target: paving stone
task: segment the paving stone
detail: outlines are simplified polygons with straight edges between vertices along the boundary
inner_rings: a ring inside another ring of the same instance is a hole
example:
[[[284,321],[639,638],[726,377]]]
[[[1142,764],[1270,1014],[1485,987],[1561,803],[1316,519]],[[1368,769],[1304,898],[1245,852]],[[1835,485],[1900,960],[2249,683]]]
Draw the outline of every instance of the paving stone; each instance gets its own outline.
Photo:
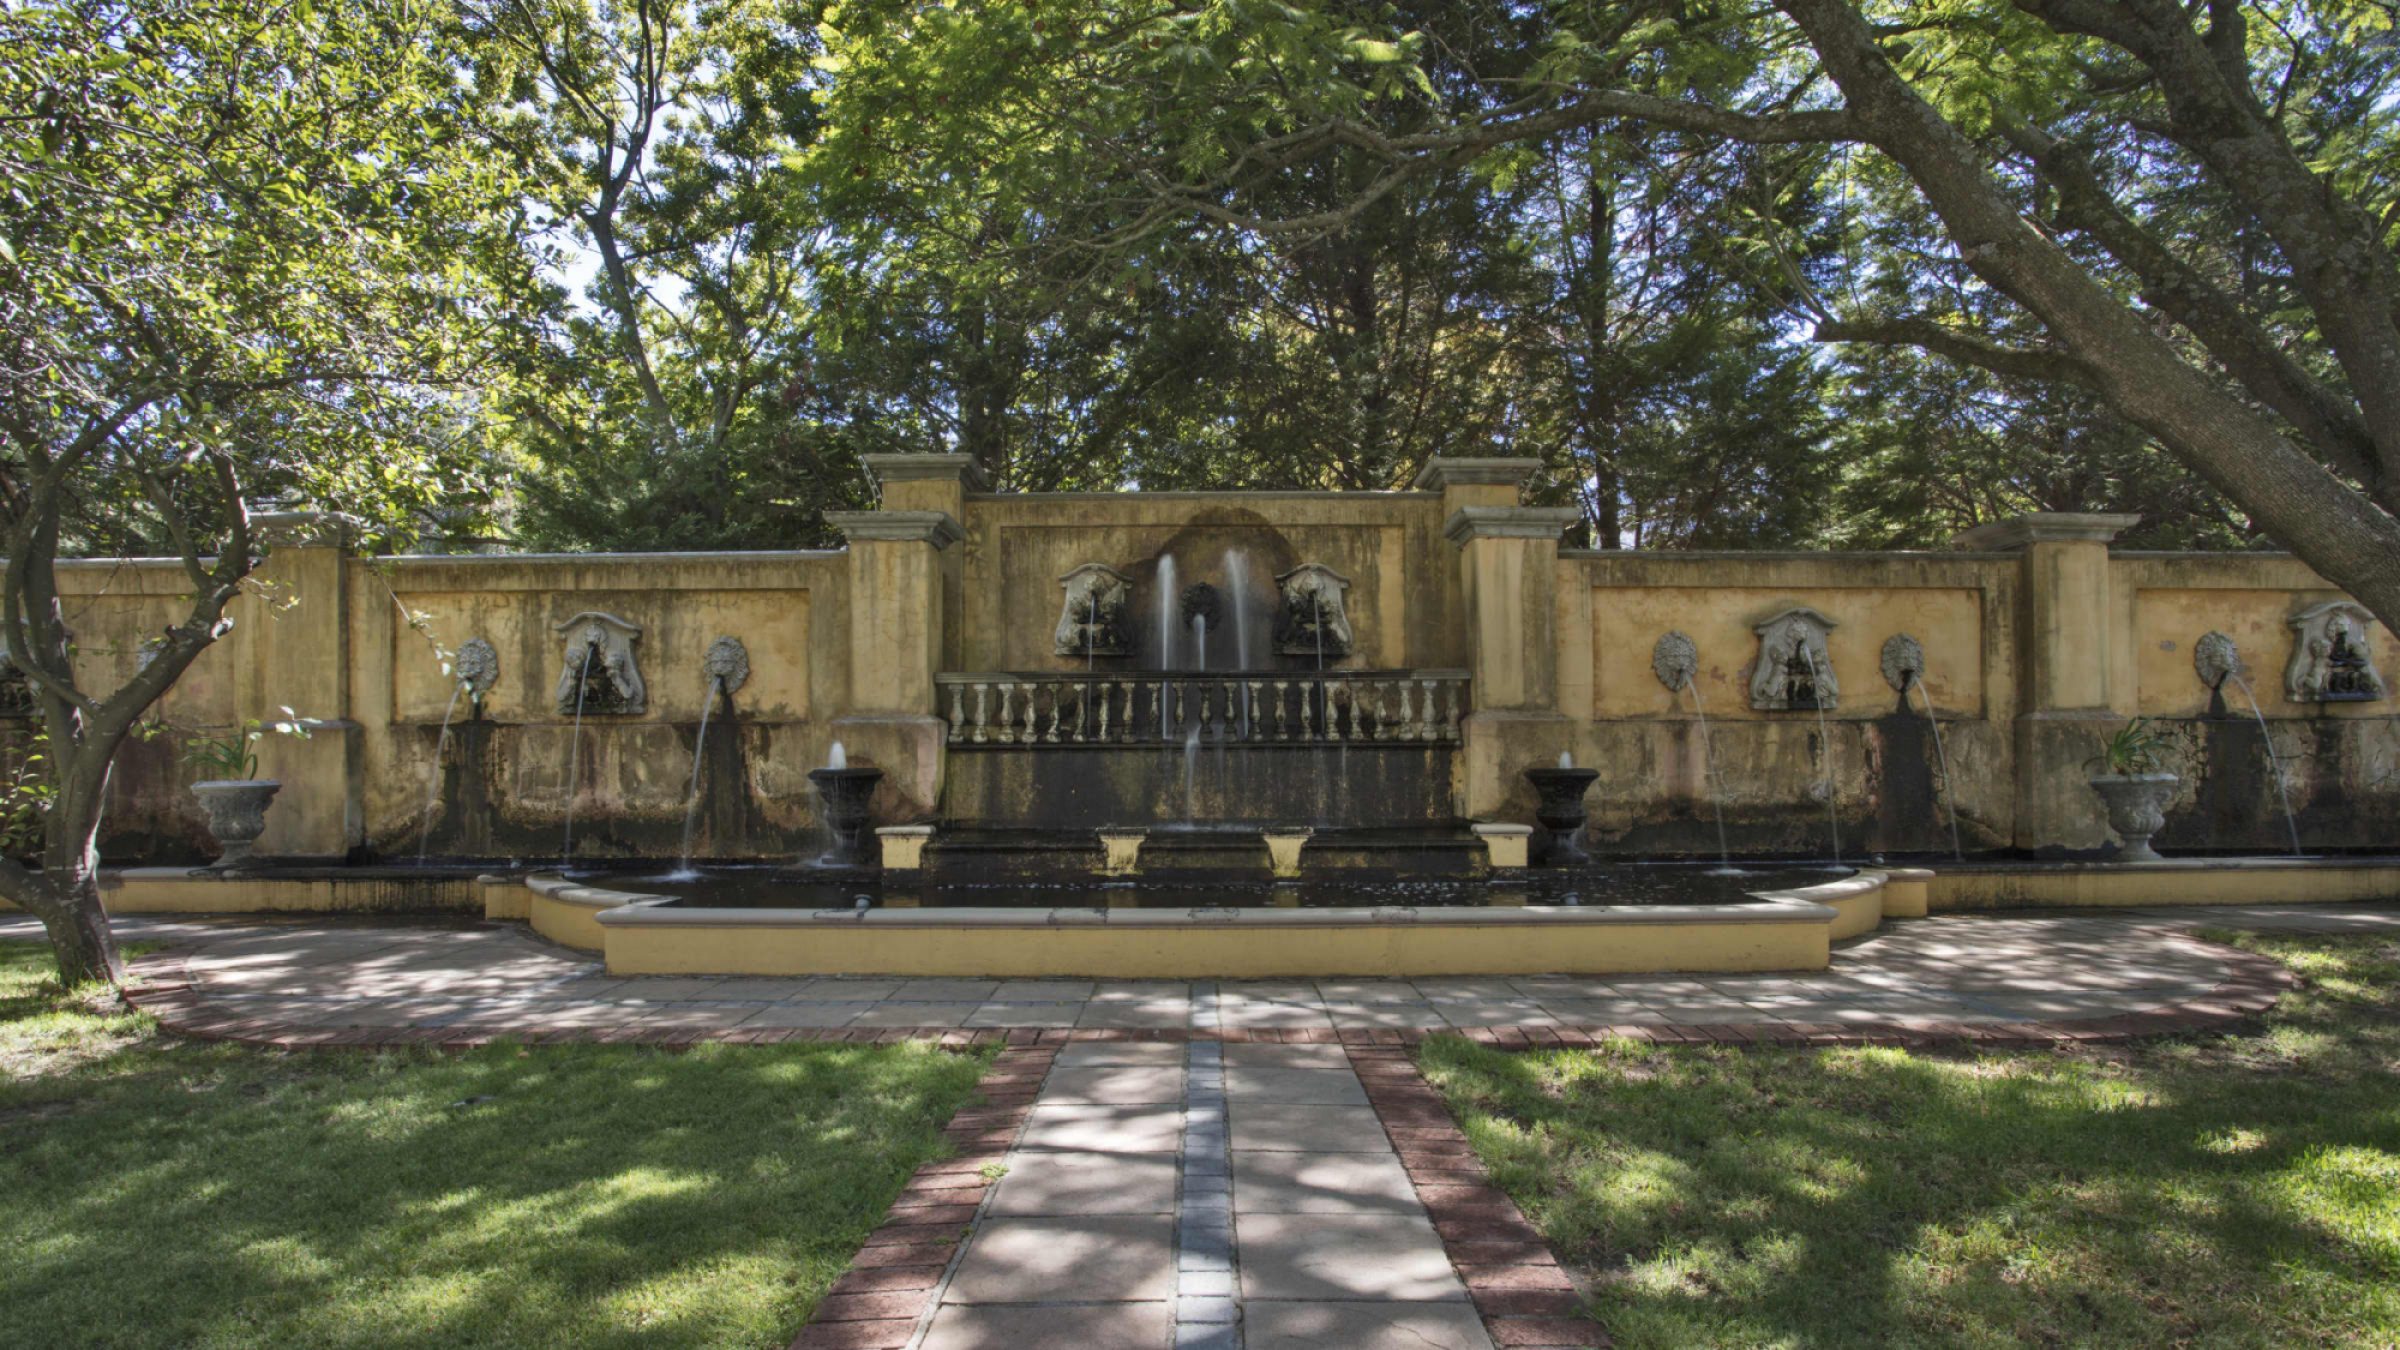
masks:
[[[1349,1058],[1343,1046],[1331,1044],[1312,1044],[1296,1045],[1253,1043],[1235,1043],[1222,1046],[1222,1061],[1227,1068],[1296,1069],[1351,1069]]]
[[[1185,1089],[1185,1070],[1178,1066],[1132,1066],[1054,1067],[1046,1081],[1040,1100],[1045,1104],[1072,1103],[1113,1104],[1177,1103],[1183,1100]]]
[[[935,1315],[921,1350],[1103,1350],[1166,1350],[1175,1344],[1172,1305],[1159,1301],[1073,1305],[944,1305]]]
[[[1179,1044],[1151,1042],[1078,1042],[1059,1048],[1053,1066],[1059,1069],[1101,1066],[1176,1066],[1185,1064],[1193,1047]]]
[[[743,1028],[836,1028],[848,1026],[873,1004],[818,1003],[775,1004],[759,1010],[740,1024]]]
[[[1110,1214],[1169,1214],[1176,1209],[1177,1172],[1174,1160],[1167,1156],[1131,1156],[1121,1153],[1019,1151],[1010,1156],[1005,1175],[996,1183],[989,1213],[999,1217]]]
[[[1310,1213],[1325,1214],[1420,1214],[1424,1212],[1409,1176],[1396,1158],[1388,1154],[1244,1151],[1233,1154],[1234,1195],[1237,1212],[1244,1214]]]
[[[1167,1299],[1174,1293],[1176,1250],[1172,1220],[1164,1215],[992,1218],[976,1229],[945,1293],[945,1303],[1075,1302]]]
[[[1455,1273],[1441,1238],[1422,1216],[1381,1215],[1241,1214],[1235,1218],[1240,1284],[1245,1300],[1464,1300],[1467,1292]]]
[[[978,1003],[887,1002],[871,1005],[850,1024],[856,1027],[933,1027],[950,1028],[961,1027],[982,1005]]]
[[[1036,1104],[1018,1144],[1019,1149],[1107,1152],[1121,1154],[1174,1154],[1182,1134],[1183,1114],[1179,1106],[1137,1105]]]
[[[1073,1025],[1083,1009],[1082,1003],[1031,1003],[1019,1004],[987,1002],[968,1015],[963,1025],[969,1028],[1056,1027]]]
[[[1392,1304],[1323,1302],[1254,1301],[1246,1304],[1243,1330],[1245,1350],[1400,1350],[1489,1350],[1493,1345],[1480,1316],[1470,1306],[1446,1304]]]
[[[1232,1147],[1238,1152],[1248,1150],[1303,1152],[1390,1152],[1390,1142],[1373,1107],[1252,1103],[1235,1100],[1229,1107]]]
[[[1230,1100],[1244,1104],[1345,1105],[1366,1105],[1367,1097],[1358,1077],[1345,1064],[1338,1068],[1257,1068],[1236,1064],[1226,1069],[1226,1091]]]

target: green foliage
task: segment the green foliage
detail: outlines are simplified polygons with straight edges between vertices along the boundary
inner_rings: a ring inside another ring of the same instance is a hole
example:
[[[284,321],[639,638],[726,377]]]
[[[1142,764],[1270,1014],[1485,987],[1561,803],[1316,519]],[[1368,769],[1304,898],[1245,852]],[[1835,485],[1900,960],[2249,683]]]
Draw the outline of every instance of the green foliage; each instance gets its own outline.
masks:
[[[2153,728],[2147,719],[2136,717],[2103,738],[2100,753],[2087,762],[2087,768],[2113,775],[2138,775],[2158,772],[2163,766],[2172,743],[2169,737]]]
[[[1588,1273],[1591,1311],[1616,1345],[2383,1345],[2400,1336],[2400,1123],[2392,1113],[2388,1067],[2400,1044],[2400,963],[2388,937],[2242,939],[2290,964],[2304,981],[2261,1029],[2103,1051],[1941,1052],[1656,1047],[1618,1041],[1591,1050],[1502,1052],[1447,1037],[1427,1043],[1420,1059],[1487,1167],[1568,1264]]]
[[[0,419],[9,429],[0,475],[28,495],[48,472],[72,477],[66,536],[96,551],[209,552],[228,526],[228,492],[336,503],[386,534],[406,536],[426,514],[482,494],[480,414],[507,386],[487,358],[509,339],[510,304],[525,270],[510,234],[519,190],[507,167],[469,136],[444,7],[412,0],[361,0],[280,8],[270,17],[219,0],[13,8],[0,15],[0,103],[22,113],[0,123],[0,284]]]
[[[288,1055],[164,1037],[147,1017],[44,980],[36,948],[0,943],[0,1225],[0,1302],[9,1308],[10,1340],[27,1344],[244,1346],[423,1345],[761,1347],[787,1345],[918,1165],[941,1154],[943,1125],[972,1092],[985,1057],[916,1046],[701,1047],[688,1052],[502,1045],[470,1054]]]
[[[0,757],[0,856],[24,862],[38,855],[44,841],[48,816],[58,794],[50,779],[46,736],[34,730],[21,743],[10,746]]]

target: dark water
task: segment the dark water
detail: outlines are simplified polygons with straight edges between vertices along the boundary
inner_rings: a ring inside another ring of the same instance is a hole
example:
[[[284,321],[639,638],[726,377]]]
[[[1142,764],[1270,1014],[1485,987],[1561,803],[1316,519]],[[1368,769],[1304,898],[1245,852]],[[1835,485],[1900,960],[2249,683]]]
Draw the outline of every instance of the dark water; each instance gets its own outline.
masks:
[[[1817,884],[1852,874],[1848,867],[1779,865],[1742,868],[1732,875],[1700,864],[1627,864],[1556,870],[1533,869],[1518,877],[1368,877],[1334,874],[1279,883],[1264,878],[1156,876],[1112,881],[1093,877],[975,882],[955,879],[908,882],[862,873],[846,875],[791,868],[716,868],[695,875],[654,872],[577,874],[577,879],[604,888],[677,896],[678,903],[698,907],[853,909],[861,897],[883,907],[1115,908],[1464,906],[1732,904],[1749,901],[1748,892]]]

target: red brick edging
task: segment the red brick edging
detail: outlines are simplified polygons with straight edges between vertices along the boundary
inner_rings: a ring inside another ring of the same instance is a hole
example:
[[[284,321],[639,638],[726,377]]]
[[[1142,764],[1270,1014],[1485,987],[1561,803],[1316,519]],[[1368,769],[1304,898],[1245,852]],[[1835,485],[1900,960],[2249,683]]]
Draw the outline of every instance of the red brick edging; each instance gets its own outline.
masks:
[[[882,1225],[869,1235],[851,1266],[818,1304],[811,1321],[792,1343],[792,1350],[893,1350],[906,1345],[936,1298],[943,1275],[993,1179],[985,1173],[1006,1156],[1023,1127],[1056,1053],[1052,1047],[1014,1047],[1001,1052],[978,1084],[975,1094],[944,1129],[958,1155],[921,1166],[893,1203]]]
[[[2296,981],[2287,968],[2269,958],[2172,932],[2157,938],[2204,953],[2228,967],[2226,977],[2199,998],[2138,1012],[2098,1018],[1998,1023],[1962,1023],[1930,1018],[1887,1018],[1832,1024],[1771,1020],[1701,1025],[1625,1024],[1577,1027],[1367,1028],[1052,1028],[978,1029],[893,1027],[875,1029],[584,1027],[531,1030],[485,1026],[329,1028],[302,1026],[213,1004],[188,975],[181,952],[158,952],[130,964],[136,979],[125,991],[128,1000],[180,1035],[284,1049],[429,1047],[461,1051],[503,1041],[524,1044],[594,1043],[680,1047],[706,1042],[753,1045],[798,1042],[879,1043],[930,1041],[952,1048],[994,1045],[1051,1047],[1081,1042],[1243,1042],[1407,1046],[1444,1034],[1509,1049],[1589,1046],[1610,1038],[1667,1044],[1920,1047],[1956,1042],[2015,1048],[2128,1040],[2206,1030],[2262,1014]]]
[[[1495,1345],[1506,1348],[1607,1346],[1608,1338],[1597,1324],[1581,1314],[1582,1296],[1539,1233],[1507,1196],[1494,1188],[1439,1092],[1426,1082],[1404,1047],[1352,1046],[1347,1055]]]

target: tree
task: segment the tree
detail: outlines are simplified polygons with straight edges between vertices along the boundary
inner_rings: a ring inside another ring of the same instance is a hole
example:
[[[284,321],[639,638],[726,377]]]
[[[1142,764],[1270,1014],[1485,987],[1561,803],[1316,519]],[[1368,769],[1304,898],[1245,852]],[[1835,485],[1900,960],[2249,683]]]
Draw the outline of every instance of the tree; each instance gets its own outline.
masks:
[[[507,391],[486,358],[508,338],[526,279],[511,238],[520,194],[512,176],[459,130],[468,124],[444,8],[408,0],[258,7],[204,0],[133,4],[90,1],[0,13],[0,290],[0,531],[6,532],[0,642],[37,702],[49,796],[36,868],[0,858],[0,892],[44,923],[63,980],[120,979],[120,961],[97,895],[95,837],[117,751],[148,710],[218,636],[264,549],[245,499],[281,491],[341,505],[374,529],[405,530],[411,515],[468,496],[483,453],[471,413]],[[54,576],[62,552],[136,548],[180,558],[192,590],[183,617],[155,638],[147,662],[119,689],[84,689]]]
[[[1757,146],[1783,163],[1846,145],[1891,165],[1941,225],[1941,255],[1873,260],[1915,273],[1906,308],[1860,305],[1793,269],[1789,303],[1815,315],[1818,341],[1910,345],[2005,376],[2076,386],[2163,445],[2264,529],[2391,624],[2400,617],[2400,279],[2391,244],[2399,222],[2391,14],[2371,4],[2020,0],[2010,9],[1950,3],[1866,14],[1849,0],[1779,0],[1781,19],[1725,4],[1569,4],[1546,10],[1519,32],[1519,59],[1490,73],[1464,111],[1428,37],[1360,5],[1267,5],[1228,0],[1171,10],[1066,0],[1003,18],[917,22],[911,61],[922,70],[960,69],[992,41],[1010,52],[1005,78],[1042,108],[1050,138],[1081,137],[1113,172],[1096,186],[1110,243],[1196,217],[1267,239],[1335,232],[1417,178],[1479,164],[1577,128],[1658,127]],[[1370,154],[1382,170],[1337,206],[1278,217],[1249,210],[1257,186],[1340,151]],[[2191,202],[2155,200],[2156,189],[2187,175],[2205,181],[2265,285],[2242,285],[2222,274],[2222,233],[2193,234]],[[2037,327],[2031,344],[1993,340],[1946,299],[1969,291],[2002,299]],[[1380,105],[1414,99],[1420,124],[1396,131]],[[1783,231],[1757,218],[1733,222],[1773,252]]]

